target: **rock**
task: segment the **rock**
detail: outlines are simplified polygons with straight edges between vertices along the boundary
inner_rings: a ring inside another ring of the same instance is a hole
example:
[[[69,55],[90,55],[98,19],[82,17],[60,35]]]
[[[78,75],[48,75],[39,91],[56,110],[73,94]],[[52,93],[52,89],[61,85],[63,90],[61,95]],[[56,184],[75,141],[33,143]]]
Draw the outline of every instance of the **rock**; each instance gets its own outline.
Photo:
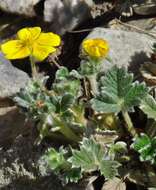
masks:
[[[135,0],[135,2],[133,6],[134,11],[136,14],[143,15],[149,15],[156,14],[156,0],[145,0],[139,1],[141,0]]]
[[[0,0],[0,9],[6,12],[11,13],[20,14],[32,17],[33,16],[35,15],[34,6],[41,0]]]
[[[46,190],[62,190],[64,189],[61,185],[56,176],[52,175],[42,177],[39,170],[38,169],[38,159],[43,155],[46,148],[45,145],[34,146],[35,136],[30,136],[32,135],[25,136],[19,135],[8,149],[0,149],[0,189],[3,190],[44,190],[46,187]]]
[[[156,0],[129,0],[125,1],[119,0],[116,2],[116,4],[115,8],[117,12],[118,12],[123,16],[132,16],[134,12],[135,13],[139,15],[152,15],[156,13]]]
[[[6,60],[2,54],[0,54],[0,88],[0,99],[2,99],[7,98],[12,96],[18,92],[19,92],[20,88],[24,87],[26,83],[27,83],[29,79],[28,75],[24,72],[14,67],[10,62],[11,61]]]
[[[108,27],[112,29],[128,31],[133,31],[142,33],[145,32],[145,33],[147,32],[148,34],[152,34],[156,36],[156,18],[147,18],[145,19],[140,19],[128,21],[126,23],[122,22],[118,21],[120,20],[115,19],[111,20],[108,24],[107,27]]]
[[[155,41],[155,39],[147,35],[135,32],[129,32],[120,30],[116,30],[103,28],[95,28],[88,36],[87,38],[102,38],[107,40],[110,45],[110,49],[109,56],[111,60],[111,63],[106,60],[104,60],[103,66],[103,70],[105,71],[113,65],[117,65],[119,67],[123,67],[121,66],[128,68],[133,71],[133,72],[138,74],[138,69],[142,63],[149,60],[150,54],[152,52],[151,47],[152,45]]]
[[[17,93],[23,86],[25,86],[29,79],[28,75],[27,74],[11,65],[10,61],[6,60],[3,56],[4,55],[0,54],[0,103],[0,146],[1,146],[12,141],[15,137],[23,131],[25,130],[25,121],[24,123],[25,117],[21,114],[20,114],[16,106],[14,106],[13,101],[12,103],[11,97]]]
[[[46,22],[50,22],[52,23],[51,28],[57,33],[62,34],[66,31],[74,29],[77,26],[83,21],[83,22],[90,17],[91,17],[90,10],[93,3],[92,0],[63,0],[65,1],[59,0],[46,0],[44,4],[44,19]]]
[[[25,116],[19,112],[18,108],[15,106],[9,106],[7,107],[0,107],[0,147],[5,147],[9,146],[19,134],[25,134],[30,130],[32,125],[31,123],[27,121],[26,123],[25,118]]]

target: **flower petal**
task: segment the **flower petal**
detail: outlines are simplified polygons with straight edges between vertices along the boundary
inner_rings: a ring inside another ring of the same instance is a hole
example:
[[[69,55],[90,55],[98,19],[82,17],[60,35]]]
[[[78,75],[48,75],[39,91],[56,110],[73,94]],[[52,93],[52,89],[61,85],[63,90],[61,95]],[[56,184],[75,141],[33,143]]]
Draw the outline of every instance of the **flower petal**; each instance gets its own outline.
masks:
[[[98,58],[102,58],[106,57],[109,51],[109,46],[108,42],[103,39],[97,38],[93,39],[87,39],[83,41],[82,45],[83,49],[89,56]]]
[[[17,59],[24,58],[30,55],[30,51],[27,47],[23,46],[23,45],[20,40],[12,40],[10,41],[9,41],[1,45],[1,51],[5,54],[6,58],[11,59]]]
[[[24,28],[18,31],[17,34],[17,35],[19,39],[24,41],[27,40],[34,40],[38,38],[41,32],[41,28],[39,27],[31,27],[29,28]]]
[[[32,55],[39,61],[43,61],[46,57],[48,57],[49,54],[54,52],[57,50],[53,47],[47,46],[41,46],[35,43],[33,47],[33,51]]]
[[[59,46],[61,42],[61,40],[60,36],[51,32],[47,33],[41,33],[39,37],[36,41],[39,45],[46,46],[55,46],[53,47],[58,46]]]

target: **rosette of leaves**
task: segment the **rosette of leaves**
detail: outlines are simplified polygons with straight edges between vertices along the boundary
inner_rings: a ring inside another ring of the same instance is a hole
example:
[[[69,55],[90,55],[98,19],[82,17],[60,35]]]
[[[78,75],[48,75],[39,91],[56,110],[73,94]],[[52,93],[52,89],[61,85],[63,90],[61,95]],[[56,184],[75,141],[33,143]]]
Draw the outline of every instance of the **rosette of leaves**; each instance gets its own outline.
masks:
[[[94,75],[98,73],[101,67],[101,62],[99,60],[93,59],[89,59],[88,57],[88,61],[86,58],[86,60],[82,60],[80,66],[79,71],[81,74],[81,75],[85,76],[89,76]]]
[[[57,111],[56,110],[56,108],[54,104],[56,101],[54,97],[48,95],[46,90],[45,88],[45,84],[48,78],[49,77],[44,77],[41,79],[31,79],[27,85],[23,88],[20,91],[14,98],[14,100],[25,114],[30,118],[31,118],[34,120],[40,120],[48,113]]]
[[[134,128],[130,118],[128,114],[129,111],[133,111],[134,106],[139,106],[141,102],[142,99],[147,95],[148,89],[144,83],[133,82],[133,74],[129,74],[124,68],[118,68],[114,66],[107,72],[105,76],[101,76],[98,82],[99,86],[99,92],[96,96],[96,97],[91,100],[91,105],[94,110],[101,113],[112,113],[117,114],[122,111],[122,114],[125,120],[127,127],[128,131],[130,132],[132,136],[136,136],[136,132]]]
[[[78,98],[81,94],[81,81],[80,83],[81,76],[76,70],[72,70],[70,73],[66,67],[61,67],[56,73],[55,78],[55,82],[53,83],[53,87],[54,91],[60,95],[64,94],[65,93],[71,94],[72,95],[76,98]]]
[[[67,160],[69,156],[69,152],[62,147],[58,150],[58,151],[53,148],[50,148],[46,153],[43,158],[46,162],[48,166],[47,167],[53,171],[61,180],[63,184],[66,184],[70,182],[73,183],[71,182],[77,183],[82,177],[81,169],[79,168],[72,168],[72,167],[71,163]]]
[[[18,93],[14,99],[15,101],[28,117],[34,119],[32,120],[38,121],[38,124],[40,132],[40,137],[48,136],[55,132],[55,133],[59,132],[69,139],[76,142],[80,140],[80,137],[83,132],[83,129],[86,123],[84,116],[84,105],[77,101],[78,94],[80,90],[80,81],[75,79],[75,82],[73,79],[73,83],[66,79],[69,74],[65,68],[61,68],[57,73],[56,81],[59,79],[58,83],[55,83],[55,87],[49,92],[45,87],[46,78],[40,79],[32,79],[27,86]]]
[[[143,161],[148,161],[152,164],[156,164],[156,137],[152,138],[151,138],[145,134],[141,134],[140,136],[135,139],[134,138],[134,143],[131,145],[133,149],[137,151],[140,154],[139,159],[140,157],[140,161],[145,162]]]
[[[84,138],[80,145],[79,150],[73,149],[72,148],[72,152],[66,151],[61,147],[58,152],[54,148],[49,149],[44,157],[48,164],[49,168],[53,170],[60,178],[65,183],[72,182],[76,182],[83,177],[83,175],[87,174],[91,174],[91,172],[96,171],[100,171],[100,174],[105,176],[105,178],[110,179],[111,179],[117,175],[118,175],[118,167],[120,166],[119,162],[109,159],[109,157],[106,150],[98,143],[95,140],[91,139]]]

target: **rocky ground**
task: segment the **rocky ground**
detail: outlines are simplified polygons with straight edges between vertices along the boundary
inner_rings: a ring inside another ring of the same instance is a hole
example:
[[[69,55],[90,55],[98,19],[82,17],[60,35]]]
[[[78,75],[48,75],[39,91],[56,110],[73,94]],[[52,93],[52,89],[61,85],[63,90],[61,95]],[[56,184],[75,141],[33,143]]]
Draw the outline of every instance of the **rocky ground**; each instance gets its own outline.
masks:
[[[134,72],[136,77],[140,78],[138,70],[139,65],[149,60],[149,56],[151,52],[151,44],[156,41],[156,0],[151,0],[153,4],[149,6],[149,1],[144,0],[141,4],[135,3],[128,6],[133,8],[133,16],[127,18],[122,16],[126,11],[122,2],[118,4],[109,2],[86,0],[82,1],[76,0],[26,0],[1,0],[0,3],[0,41],[13,37],[18,29],[24,26],[33,26],[37,25],[41,26],[44,30],[57,32],[62,35],[63,42],[62,47],[62,52],[59,58],[60,64],[65,65],[69,68],[78,68],[80,60],[78,56],[80,44],[85,37],[89,38],[96,37],[102,37],[109,41],[110,45],[110,56],[113,64],[127,67]],[[34,124],[29,121],[26,121],[24,117],[18,110],[11,99],[29,80],[30,69],[26,59],[22,65],[19,60],[11,63],[0,54],[0,132],[0,190],[41,190],[46,188],[48,190],[61,190],[66,188],[61,186],[57,178],[43,169],[42,164],[39,160],[41,156],[49,145],[49,142],[44,142],[37,146],[34,144],[37,134],[33,128]],[[51,68],[46,62],[39,66],[41,71],[45,72],[51,76],[56,70],[55,66]],[[78,186],[68,186],[67,189],[75,189],[97,190],[93,186],[85,187],[85,184]],[[105,72],[110,66],[110,63],[105,63],[103,68]]]

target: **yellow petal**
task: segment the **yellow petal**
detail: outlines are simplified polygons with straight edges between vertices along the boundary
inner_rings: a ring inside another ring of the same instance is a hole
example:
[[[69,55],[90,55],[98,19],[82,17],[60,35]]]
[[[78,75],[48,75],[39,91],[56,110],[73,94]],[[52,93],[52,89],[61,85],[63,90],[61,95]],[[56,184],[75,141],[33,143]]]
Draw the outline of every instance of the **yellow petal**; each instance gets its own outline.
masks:
[[[106,57],[109,51],[109,46],[108,42],[103,39],[98,38],[96,39],[90,39],[84,40],[83,44],[82,45],[82,46],[84,50],[89,56],[94,57],[100,58],[105,57]]]
[[[9,41],[1,45],[1,51],[5,54],[6,58],[11,59],[19,59],[24,58],[30,55],[30,51],[27,47],[22,44],[20,40],[13,40]]]
[[[37,39],[39,36],[41,32],[41,28],[39,27],[31,27],[27,28],[24,28],[18,31],[17,34],[18,38],[23,41],[30,40],[30,41],[33,40]]]
[[[53,47],[58,46],[59,46],[61,42],[61,40],[60,36],[51,32],[47,33],[41,33],[39,37],[36,41],[36,43],[40,44],[38,45],[47,46],[55,46]]]
[[[41,46],[37,44],[34,44],[33,49],[32,57],[33,55],[38,61],[42,61],[47,57],[48,57],[49,54],[54,52],[57,50],[53,47],[47,46]]]

